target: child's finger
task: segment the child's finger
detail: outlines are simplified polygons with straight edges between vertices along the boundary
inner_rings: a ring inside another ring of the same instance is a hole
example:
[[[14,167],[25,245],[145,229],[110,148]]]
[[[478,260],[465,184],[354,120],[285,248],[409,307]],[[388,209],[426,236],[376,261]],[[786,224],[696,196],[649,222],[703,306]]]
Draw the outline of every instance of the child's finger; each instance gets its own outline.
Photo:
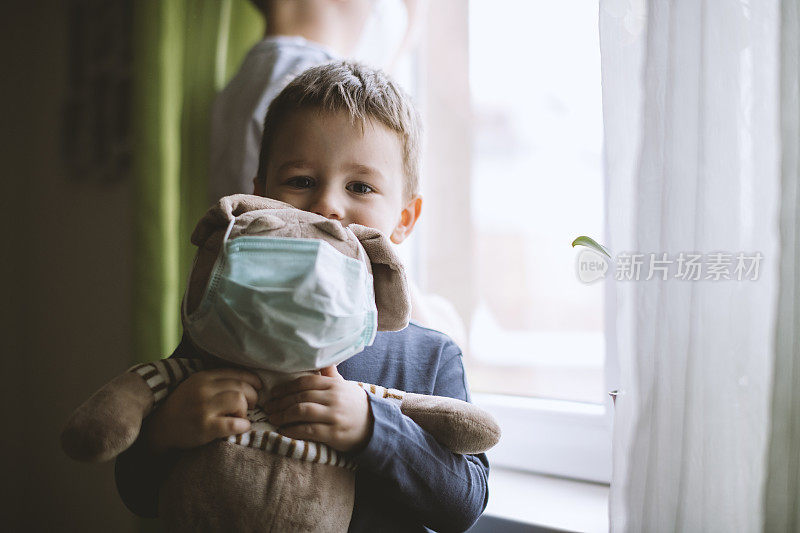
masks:
[[[212,439],[230,437],[228,436],[244,433],[250,430],[251,426],[250,421],[245,418],[232,417],[228,416],[221,416],[213,419],[209,426],[208,430]]]
[[[297,393],[288,395],[281,398],[274,398],[269,400],[266,404],[264,409],[267,414],[282,411],[293,405],[306,402],[315,403],[323,405],[330,405],[332,401],[329,391],[311,390],[307,390]]]
[[[320,369],[320,375],[327,377],[339,378],[343,379],[339,373],[337,367],[333,365]]]
[[[244,370],[232,368],[224,368],[211,370],[209,372],[215,380],[236,380],[243,381],[251,385],[255,390],[260,390],[262,385],[260,380],[257,375]]]
[[[271,414],[268,418],[269,422],[275,425],[280,426],[288,424],[303,423],[316,423],[333,424],[335,420],[334,414],[330,408],[316,403],[300,403],[295,404],[284,410]]]
[[[312,375],[306,375],[291,381],[275,386],[271,391],[271,397],[280,397],[306,390],[325,390],[331,387],[333,383],[329,377],[314,374]]]
[[[214,385],[220,392],[231,391],[237,392],[244,395],[250,407],[254,406],[258,398],[258,394],[255,388],[250,383],[235,379],[221,379],[214,381]]]
[[[216,413],[229,416],[237,416],[241,418],[246,418],[249,405],[246,396],[240,392],[230,390],[221,392],[213,397],[213,403]]]
[[[290,426],[280,427],[277,431],[287,437],[295,439],[314,441],[329,444],[332,438],[332,426],[328,424],[316,423],[302,423]]]

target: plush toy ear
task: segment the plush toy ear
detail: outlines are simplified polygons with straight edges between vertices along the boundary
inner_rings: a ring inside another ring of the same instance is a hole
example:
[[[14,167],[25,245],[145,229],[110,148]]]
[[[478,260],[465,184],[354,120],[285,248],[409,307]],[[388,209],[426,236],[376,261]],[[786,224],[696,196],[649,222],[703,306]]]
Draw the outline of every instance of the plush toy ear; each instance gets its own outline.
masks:
[[[389,240],[377,230],[356,224],[347,226],[359,240],[372,264],[375,295],[378,312],[378,329],[385,331],[396,331],[405,328],[408,324],[411,310],[409,289],[403,266],[399,258],[395,253]]]
[[[329,219],[325,219],[312,223],[313,226],[322,231],[341,241],[346,241],[348,237],[348,233],[341,224],[337,220]]]
[[[244,230],[243,233],[252,235],[257,234],[262,234],[282,228],[286,225],[286,222],[282,219],[276,216],[267,214],[260,214],[257,218],[253,219]]]
[[[255,210],[293,208],[288,204],[275,200],[257,196],[242,194],[237,194],[221,198],[214,206],[209,209],[194,229],[191,238],[191,242],[198,247],[202,247],[214,232],[225,228],[230,220],[236,216]]]

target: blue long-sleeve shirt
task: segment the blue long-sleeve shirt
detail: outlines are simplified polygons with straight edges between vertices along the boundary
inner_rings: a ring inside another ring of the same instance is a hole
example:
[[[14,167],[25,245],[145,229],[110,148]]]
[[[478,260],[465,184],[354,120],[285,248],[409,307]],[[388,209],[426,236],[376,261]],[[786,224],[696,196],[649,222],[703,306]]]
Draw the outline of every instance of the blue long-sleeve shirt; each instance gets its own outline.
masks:
[[[468,529],[482,513],[488,500],[487,482],[489,467],[485,454],[461,455],[452,453],[401,412],[395,403],[369,395],[370,405],[374,420],[373,431],[367,446],[353,457],[357,464],[354,507],[349,532],[374,531],[462,531]],[[401,332],[378,332],[373,345],[337,366],[344,379],[371,383],[416,393],[446,396],[470,401],[460,350],[446,335],[412,323]],[[116,475],[119,494],[129,509],[142,516],[153,517],[157,515],[157,487],[175,458],[169,453],[155,460],[136,444],[117,459]],[[172,356],[184,356],[180,347]]]

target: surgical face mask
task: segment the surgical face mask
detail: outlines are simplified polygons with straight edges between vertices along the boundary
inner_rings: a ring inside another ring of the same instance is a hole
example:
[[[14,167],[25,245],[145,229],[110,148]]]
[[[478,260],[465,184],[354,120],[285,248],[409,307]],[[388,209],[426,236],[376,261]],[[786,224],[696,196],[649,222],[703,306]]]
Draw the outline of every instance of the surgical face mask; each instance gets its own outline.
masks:
[[[402,0],[373,0],[373,5],[358,42],[352,55],[353,58],[375,67],[388,68],[398,52],[406,33],[409,21],[406,7]]]
[[[191,314],[187,313],[185,297],[183,304],[184,325],[192,341],[201,348],[222,359],[253,368],[284,372],[296,372],[314,370],[339,363],[372,344],[377,328],[377,315],[372,278],[363,262],[346,256],[322,240],[250,236],[228,239],[233,225],[232,220],[224,237],[221,250],[199,307]]]

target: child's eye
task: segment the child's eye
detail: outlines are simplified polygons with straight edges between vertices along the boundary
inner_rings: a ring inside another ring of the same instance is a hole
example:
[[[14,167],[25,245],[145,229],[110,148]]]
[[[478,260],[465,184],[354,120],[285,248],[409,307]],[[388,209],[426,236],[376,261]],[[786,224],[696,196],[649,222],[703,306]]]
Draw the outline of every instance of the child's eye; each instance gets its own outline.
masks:
[[[361,182],[355,182],[347,185],[347,189],[357,194],[368,194],[374,191],[373,187],[365,183]]]
[[[303,189],[313,187],[315,181],[311,178],[306,176],[296,176],[298,177],[293,177],[286,181],[286,184],[293,188],[299,189]]]

